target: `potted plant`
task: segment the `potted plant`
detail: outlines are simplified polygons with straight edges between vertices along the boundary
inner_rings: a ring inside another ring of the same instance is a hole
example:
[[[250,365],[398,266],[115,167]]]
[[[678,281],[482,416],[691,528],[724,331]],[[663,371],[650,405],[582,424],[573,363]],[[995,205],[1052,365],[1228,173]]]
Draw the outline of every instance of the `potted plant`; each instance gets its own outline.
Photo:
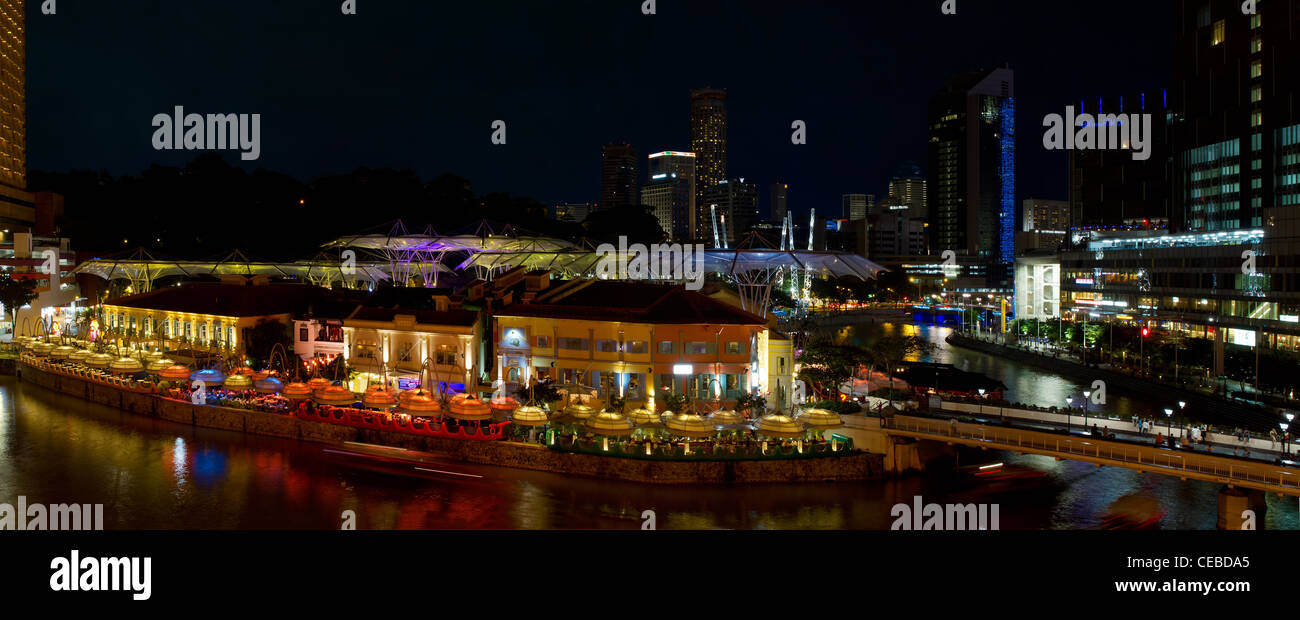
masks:
[[[766,406],[766,399],[760,395],[753,393],[747,393],[740,396],[736,401],[735,406],[735,410],[749,418],[759,417],[765,412]]]

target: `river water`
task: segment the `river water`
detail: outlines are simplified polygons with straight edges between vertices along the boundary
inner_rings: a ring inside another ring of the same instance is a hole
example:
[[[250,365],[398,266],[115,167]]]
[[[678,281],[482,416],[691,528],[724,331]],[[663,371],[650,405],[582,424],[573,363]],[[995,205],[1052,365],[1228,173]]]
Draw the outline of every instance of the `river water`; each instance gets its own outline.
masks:
[[[1004,461],[1047,472],[1047,483],[1027,488],[978,486],[950,466],[900,479],[862,483],[778,484],[747,486],[670,485],[654,486],[451,462],[429,467],[438,471],[414,477],[361,469],[335,455],[336,447],[192,427],[132,415],[6,378],[0,378],[0,503],[15,504],[21,494],[30,503],[104,504],[105,529],[337,529],[345,511],[353,511],[360,529],[638,529],[644,510],[654,510],[659,529],[890,529],[892,507],[921,495],[925,502],[998,504],[1001,529],[1087,529],[1096,528],[1110,503],[1135,492],[1156,499],[1167,513],[1162,526],[1169,529],[1214,529],[1217,517],[1217,485],[1037,457],[967,451],[959,457],[962,466]],[[1055,399],[1081,387],[1031,368],[945,347],[933,357],[1006,382],[1011,400]],[[1296,501],[1271,496],[1264,527],[1297,529]],[[923,330],[925,336],[941,340],[942,333]],[[1112,396],[1120,407],[1126,396]]]

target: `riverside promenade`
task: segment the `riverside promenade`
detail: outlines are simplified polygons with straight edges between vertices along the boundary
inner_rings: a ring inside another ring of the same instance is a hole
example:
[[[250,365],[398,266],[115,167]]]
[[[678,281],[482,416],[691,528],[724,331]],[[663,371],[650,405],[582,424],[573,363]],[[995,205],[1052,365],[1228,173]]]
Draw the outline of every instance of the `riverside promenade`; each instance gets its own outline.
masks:
[[[751,460],[645,460],[600,456],[553,450],[541,445],[506,441],[469,441],[428,436],[396,430],[385,430],[307,419],[297,416],[197,404],[165,398],[150,389],[131,387],[129,382],[108,383],[66,373],[50,366],[24,360],[17,364],[17,376],[26,383],[138,415],[185,425],[307,441],[337,446],[359,443],[399,448],[463,462],[651,484],[740,484],[794,482],[855,482],[883,477],[883,456],[864,452],[820,458]]]

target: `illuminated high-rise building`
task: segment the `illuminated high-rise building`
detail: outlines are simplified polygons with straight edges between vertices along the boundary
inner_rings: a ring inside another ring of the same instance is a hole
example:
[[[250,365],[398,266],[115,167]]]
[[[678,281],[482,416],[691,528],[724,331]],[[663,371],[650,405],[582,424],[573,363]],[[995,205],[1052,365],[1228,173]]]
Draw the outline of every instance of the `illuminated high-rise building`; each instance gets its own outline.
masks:
[[[693,239],[695,233],[696,202],[695,185],[697,156],[693,153],[667,151],[649,155],[648,180],[641,190],[641,203],[651,207],[662,228],[672,239],[681,241]]]
[[[1189,232],[1217,232],[1277,227],[1284,220],[1294,220],[1300,210],[1300,112],[1296,105],[1300,64],[1300,34],[1297,30],[1297,3],[1293,0],[1256,2],[1254,14],[1245,15],[1239,0],[1181,0],[1174,5],[1174,86],[1169,94],[1174,172],[1171,216],[1175,228]]]
[[[758,190],[755,184],[747,182],[742,178],[722,181],[704,195],[705,203],[700,210],[709,218],[705,223],[709,235],[700,239],[712,240],[715,232],[714,226],[716,217],[718,241],[728,248],[760,221],[758,210]]]
[[[1014,240],[1017,208],[1015,189],[1015,108],[1014,73],[1009,67],[960,74],[950,79],[945,89],[931,101],[929,113],[929,173],[931,249],[934,253],[953,252],[959,256],[970,257],[992,288],[1011,288],[1014,268]]]
[[[910,208],[907,217],[912,218],[928,218],[927,181],[913,164],[908,164],[899,176],[894,177],[891,181],[889,187],[889,205],[906,205]]]
[[[712,231],[707,228],[709,218],[703,198],[705,194],[716,189],[717,185],[727,179],[727,125],[726,94],[724,90],[707,88],[691,91],[691,147],[696,155],[696,183],[697,207],[695,235],[700,239],[711,238]]]
[[[839,218],[851,221],[861,221],[867,219],[870,205],[870,200],[868,194],[844,194],[842,198]]]
[[[0,224],[22,227],[30,226],[34,219],[34,197],[26,191],[26,115],[25,54],[25,2],[21,0],[0,0]]]

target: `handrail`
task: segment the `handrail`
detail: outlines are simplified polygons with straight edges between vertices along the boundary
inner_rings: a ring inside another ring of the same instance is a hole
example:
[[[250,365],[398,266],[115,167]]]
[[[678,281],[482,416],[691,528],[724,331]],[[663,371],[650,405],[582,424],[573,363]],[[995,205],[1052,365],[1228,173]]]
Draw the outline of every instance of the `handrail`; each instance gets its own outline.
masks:
[[[1238,482],[1264,487],[1268,490],[1282,489],[1300,492],[1300,469],[1267,463],[1245,462],[1218,455],[1170,451],[1166,448],[1062,435],[1047,432],[940,421],[906,416],[894,416],[882,422],[882,429],[925,436],[920,438],[942,441],[959,441],[988,447],[999,446],[1012,451],[1029,450],[1053,455],[1069,455],[1088,460],[1170,475],[1194,475],[1199,478],[1212,478],[1216,481]]]

